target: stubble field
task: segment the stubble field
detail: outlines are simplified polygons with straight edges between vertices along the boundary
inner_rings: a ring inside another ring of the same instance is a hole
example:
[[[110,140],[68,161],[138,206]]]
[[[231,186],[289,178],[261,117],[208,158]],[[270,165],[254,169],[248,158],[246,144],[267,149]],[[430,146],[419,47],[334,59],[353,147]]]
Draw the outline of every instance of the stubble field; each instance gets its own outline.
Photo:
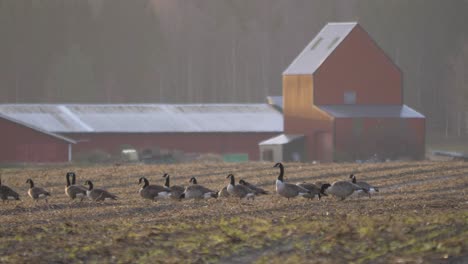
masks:
[[[358,179],[380,187],[380,192],[371,198],[354,196],[340,202],[328,196],[320,200],[293,199],[289,201],[275,194],[274,183],[279,171],[270,163],[253,163],[231,164],[227,163],[197,164],[47,167],[29,168],[2,168],[2,182],[21,194],[22,202],[0,203],[0,263],[204,263],[209,262],[234,263],[468,263],[468,162],[394,162],[374,164],[315,164],[295,163],[285,164],[285,181],[290,182],[315,181],[332,182],[338,180],[349,180],[348,175],[353,172]],[[242,201],[232,198],[223,198],[198,201],[188,200],[179,201],[165,200],[155,202],[141,199],[138,194],[138,178],[146,176],[152,184],[163,184],[163,172],[171,174],[171,184],[187,185],[190,177],[196,176],[199,184],[218,190],[227,184],[226,174],[233,173],[237,181],[241,178],[267,189],[272,194],[258,197],[253,201]],[[64,193],[66,171],[76,171],[79,184],[91,179],[96,188],[104,188],[118,196],[120,200],[98,203],[87,201],[71,203]],[[37,186],[44,187],[52,193],[48,206],[41,201],[36,205],[26,194],[28,187],[25,181],[31,177]]]

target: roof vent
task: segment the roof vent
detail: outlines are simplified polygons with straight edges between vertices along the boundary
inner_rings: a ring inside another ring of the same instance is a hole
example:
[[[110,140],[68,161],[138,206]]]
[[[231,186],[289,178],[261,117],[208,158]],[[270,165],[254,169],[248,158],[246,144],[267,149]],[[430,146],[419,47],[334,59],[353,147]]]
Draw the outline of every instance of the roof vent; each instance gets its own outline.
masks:
[[[335,37],[332,41],[327,48],[328,49],[332,48],[338,41],[340,38],[341,37]]]
[[[321,36],[318,40],[317,38],[317,42],[316,40],[315,42],[310,49],[310,50],[314,50],[320,43],[323,39]]]

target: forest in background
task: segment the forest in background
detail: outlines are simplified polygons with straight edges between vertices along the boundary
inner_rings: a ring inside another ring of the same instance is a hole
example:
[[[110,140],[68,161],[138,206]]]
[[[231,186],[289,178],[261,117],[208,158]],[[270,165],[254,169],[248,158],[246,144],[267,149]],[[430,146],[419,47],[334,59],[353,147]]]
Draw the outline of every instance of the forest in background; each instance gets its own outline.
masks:
[[[468,135],[468,29],[468,0],[441,1],[437,0],[335,0],[321,1],[299,0],[190,0],[67,0],[0,0],[0,103],[239,103],[264,102],[267,95],[280,95],[282,88],[281,73],[327,22],[358,21],[401,69],[404,75],[404,102],[427,116],[427,129],[433,134],[462,138]]]

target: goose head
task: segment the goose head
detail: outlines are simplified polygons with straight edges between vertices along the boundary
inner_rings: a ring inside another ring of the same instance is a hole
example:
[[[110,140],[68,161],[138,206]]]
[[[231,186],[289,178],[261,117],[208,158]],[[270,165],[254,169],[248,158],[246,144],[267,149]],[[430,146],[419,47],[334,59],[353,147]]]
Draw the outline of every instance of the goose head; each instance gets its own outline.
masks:
[[[233,174],[229,174],[226,178],[229,178],[230,180],[230,184],[234,186],[235,184],[235,179]]]
[[[191,177],[189,181],[190,182],[188,183],[197,184],[197,181],[195,177]]]
[[[30,184],[30,188],[33,188],[34,187],[34,183],[32,179],[26,179],[28,180],[25,182]]]
[[[330,186],[331,188],[331,184],[327,183],[326,183],[322,185],[321,188],[320,193],[325,194],[325,192]]]
[[[165,173],[164,174],[162,177],[165,178],[165,182],[164,186],[169,188],[170,186],[170,178],[169,174]]]
[[[89,187],[88,191],[89,190],[90,192],[93,188],[93,184],[90,180],[86,180],[84,184],[84,185],[88,185]]]
[[[283,166],[281,162],[276,163],[273,167],[278,168],[282,168]]]
[[[143,188],[149,185],[149,181],[144,177],[140,177],[139,180],[139,184],[138,182],[139,186],[143,181],[144,183],[144,184]]]
[[[239,184],[244,185],[246,185],[246,181],[242,179],[240,181],[239,179]]]

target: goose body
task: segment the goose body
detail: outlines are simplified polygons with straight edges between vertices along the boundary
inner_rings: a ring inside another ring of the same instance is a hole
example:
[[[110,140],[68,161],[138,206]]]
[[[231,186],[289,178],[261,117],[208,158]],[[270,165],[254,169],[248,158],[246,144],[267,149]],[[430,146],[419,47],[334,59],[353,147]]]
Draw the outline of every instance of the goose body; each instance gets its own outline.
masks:
[[[227,190],[227,186],[223,187],[218,193],[218,197],[230,197],[230,195],[228,191]]]
[[[19,195],[18,193],[13,190],[9,187],[1,184],[1,178],[0,176],[0,199],[4,202],[10,200],[20,200]]]
[[[330,185],[331,184],[324,184],[322,185],[322,189],[326,194],[330,194],[334,196],[343,200],[352,194],[356,191],[362,190],[362,191],[366,192],[368,191],[359,186],[350,182],[346,181],[337,181]]]
[[[226,178],[230,178],[230,181],[226,188],[227,188],[227,191],[231,196],[240,198],[240,199],[244,198],[249,199],[255,199],[255,192],[244,185],[239,184],[235,185],[235,179],[233,174],[229,174]]]
[[[326,194],[322,192],[321,187],[317,186],[316,184],[303,182],[304,183],[297,183],[296,185],[310,191],[310,194],[302,196],[305,198],[313,199],[316,195],[319,201],[321,198],[321,196],[327,196]]]
[[[279,195],[289,199],[292,198],[299,196],[304,196],[311,195],[310,191],[302,187],[293,184],[287,183],[284,182],[284,167],[282,163],[278,163],[273,167],[279,167],[280,169],[280,173],[276,181],[276,191]]]
[[[190,180],[191,185],[190,185],[186,187],[184,192],[180,197],[180,198],[191,199],[200,199],[217,198],[218,194],[212,190],[205,187],[201,185],[197,184],[196,178],[193,176]]]
[[[184,192],[185,188],[182,186],[176,185],[170,186],[170,175],[166,173],[163,176],[164,179],[165,177],[165,182],[164,187],[169,189],[170,191],[169,197],[175,199],[180,199],[180,197]]]
[[[255,185],[248,182],[242,179],[240,181],[239,179],[239,184],[243,185],[247,187],[253,191],[254,191],[255,195],[269,194],[268,193],[268,192],[261,188],[256,186]]]
[[[44,199],[47,204],[48,202],[47,198],[51,196],[51,194],[43,188],[37,187],[34,186],[34,183],[32,179],[29,179],[25,182],[30,184],[30,187],[28,191],[28,195],[35,201],[37,201],[41,199]]]
[[[67,184],[65,188],[65,194],[72,200],[79,198],[81,202],[87,195],[86,193],[87,189],[83,186],[77,185],[75,185],[76,180],[76,176],[74,172],[69,172],[66,174],[66,178]],[[70,184],[70,177],[72,177],[72,181]]]
[[[140,188],[139,193],[142,198],[151,200],[163,198],[169,198],[171,191],[170,189],[160,185],[150,185],[148,180],[144,177],[139,178],[139,184],[143,183],[144,181],[144,185]]]
[[[350,175],[351,181],[352,183],[357,185],[367,190],[367,195],[368,193],[369,198],[371,198],[371,193],[379,192],[379,189],[376,187],[371,185],[366,182],[361,181],[357,181],[355,175],[353,174]],[[355,191],[359,194],[365,193],[365,192],[361,190],[357,190],[359,191]]]
[[[87,191],[86,192],[88,198],[94,201],[117,200],[117,196],[112,194],[109,192],[105,190],[101,189],[95,189],[92,182],[89,180],[87,180],[84,184],[89,186]]]

